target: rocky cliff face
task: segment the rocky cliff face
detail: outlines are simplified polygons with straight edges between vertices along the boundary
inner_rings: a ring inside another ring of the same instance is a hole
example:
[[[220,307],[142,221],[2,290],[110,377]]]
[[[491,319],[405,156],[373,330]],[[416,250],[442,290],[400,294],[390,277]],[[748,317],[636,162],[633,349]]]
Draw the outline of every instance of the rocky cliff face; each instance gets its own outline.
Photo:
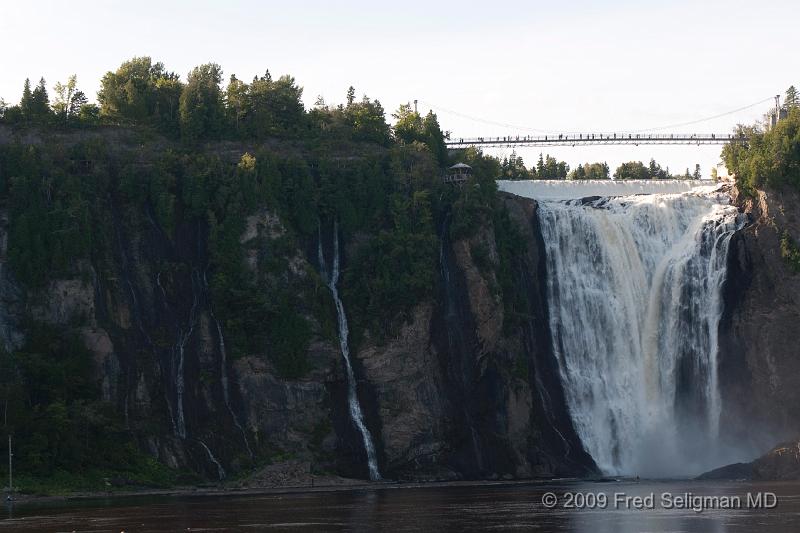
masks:
[[[756,198],[745,198],[734,189],[733,199],[749,217],[751,223],[732,238],[730,249],[728,279],[725,289],[725,310],[720,326],[720,385],[723,397],[723,410],[721,428],[731,442],[741,443],[755,456],[769,449],[777,442],[796,437],[800,428],[800,361],[798,357],[797,327],[800,322],[800,277],[781,255],[781,236],[785,231],[796,240],[800,235],[800,195],[795,191],[758,190]]]
[[[439,295],[432,303],[421,305],[399,335],[382,346],[367,342],[357,355],[377,402],[385,470],[400,477],[522,477],[564,475],[584,475],[595,472],[594,462],[583,450],[568,417],[550,341],[545,298],[543,250],[533,201],[504,194],[501,201],[528,245],[513,257],[513,281],[528,304],[529,313],[510,328],[504,328],[504,307],[495,270],[499,261],[493,226],[485,225],[471,238],[450,242],[445,219],[441,231]]]
[[[707,480],[714,479],[744,479],[764,481],[793,481],[800,480],[800,441],[790,441],[776,446],[764,455],[749,463],[738,463],[719,468],[703,474],[698,478]]]
[[[20,347],[24,341],[24,337],[20,327],[19,320],[22,308],[22,292],[7,264],[8,230],[8,214],[6,209],[0,209],[0,348],[10,352]]]
[[[209,228],[200,223],[181,223],[169,239],[151,208],[135,209],[121,198],[106,199],[108,246],[89,260],[73,265],[69,276],[49,280],[40,289],[20,286],[5,262],[8,217],[0,211],[0,343],[5,350],[16,350],[24,343],[26,319],[76,332],[92,355],[102,398],[114,405],[142,448],[171,467],[187,468],[213,481],[262,463],[290,462],[305,473],[366,477],[364,449],[347,411],[345,379],[334,326],[308,309],[312,334],[305,356],[309,368],[300,379],[285,379],[264,353],[228,354],[225,325],[239,317],[222,316],[213,306],[209,288]],[[368,331],[354,348],[354,366],[366,422],[375,439],[381,469],[385,477],[408,479],[509,478],[544,476],[577,476],[595,473],[594,462],[583,450],[568,418],[548,334],[543,250],[533,201],[502,195],[502,203],[527,244],[512,257],[513,278],[528,311],[508,328],[496,271],[499,260],[493,226],[485,223],[471,238],[450,242],[447,218],[441,222],[437,291],[419,304],[395,336],[377,341]],[[249,275],[288,287],[300,300],[311,295],[333,314],[333,301],[320,279],[311,244],[291,241],[279,217],[261,208],[249,216],[240,241]]]

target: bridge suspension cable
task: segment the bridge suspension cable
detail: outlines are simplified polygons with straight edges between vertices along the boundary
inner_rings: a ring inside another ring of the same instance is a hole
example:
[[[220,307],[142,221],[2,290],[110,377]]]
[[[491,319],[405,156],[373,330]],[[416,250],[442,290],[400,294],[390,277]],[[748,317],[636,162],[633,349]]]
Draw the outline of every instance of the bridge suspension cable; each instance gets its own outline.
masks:
[[[529,131],[544,134],[578,134],[578,131],[568,131],[550,130],[528,127],[481,118],[446,108],[430,102],[419,100],[419,102],[433,109],[464,118],[471,121],[513,129],[519,131]],[[734,109],[723,113],[691,121],[634,130],[618,130],[622,133],[638,133],[656,131],[660,131],[668,129],[693,125],[731,115],[757,106],[773,99],[773,95],[766,98],[745,106]]]
[[[651,131],[658,131],[668,129],[693,125],[712,120],[737,113],[751,108],[764,103],[773,99],[775,97],[771,96],[762,100],[737,109],[712,116],[692,121],[644,129],[632,131],[631,133],[639,133]]]
[[[420,100],[419,102],[429,107],[429,108],[441,111],[470,120],[483,123],[490,125],[494,125],[519,130],[529,131],[539,133],[560,133],[553,130],[546,130],[522,126],[506,123],[484,119],[445,108],[432,103]]]

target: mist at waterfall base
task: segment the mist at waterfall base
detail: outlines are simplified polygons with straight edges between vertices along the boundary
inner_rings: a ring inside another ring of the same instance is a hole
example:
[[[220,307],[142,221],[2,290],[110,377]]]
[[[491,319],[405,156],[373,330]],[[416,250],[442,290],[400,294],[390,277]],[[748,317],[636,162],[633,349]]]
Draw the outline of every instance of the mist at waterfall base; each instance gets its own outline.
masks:
[[[539,200],[538,216],[545,248],[549,318],[554,351],[572,421],[586,449],[605,474],[656,477],[692,476],[725,464],[752,459],[756,451],[743,449],[720,438],[720,395],[717,379],[718,326],[723,309],[721,293],[725,277],[729,240],[741,223],[737,209],[729,204],[729,197],[707,181],[659,180],[615,182],[606,180],[578,182],[500,182],[500,190]]]

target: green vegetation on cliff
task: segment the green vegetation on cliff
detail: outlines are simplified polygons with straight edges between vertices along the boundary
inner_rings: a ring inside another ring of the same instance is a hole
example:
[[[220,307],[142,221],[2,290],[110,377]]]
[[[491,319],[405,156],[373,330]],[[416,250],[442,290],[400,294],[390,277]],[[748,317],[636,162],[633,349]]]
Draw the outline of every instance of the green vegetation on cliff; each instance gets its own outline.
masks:
[[[787,90],[784,106],[767,120],[775,120],[771,127],[766,129],[758,124],[750,126],[738,126],[737,131],[739,139],[724,145],[721,156],[727,168],[735,177],[737,187],[744,196],[754,197],[760,188],[800,190],[800,106],[796,89],[792,86]],[[800,272],[800,249],[795,238],[786,229],[778,228],[780,235],[780,254],[794,272]]]
[[[793,271],[800,274],[800,247],[795,243],[790,234],[786,231],[784,231],[781,236],[781,255],[787,262]]]
[[[776,188],[787,186],[800,190],[800,108],[796,103],[796,96],[789,95],[785,110],[786,118],[777,121],[774,127],[765,132],[761,126],[739,126],[737,132],[746,142],[730,142],[722,149],[722,158],[727,168],[736,178],[736,183],[740,190],[746,194],[752,194],[758,188],[766,186]]]
[[[91,355],[74,332],[59,331],[43,324],[31,323],[29,329],[29,341],[17,352],[10,354],[0,350],[0,398],[2,402],[4,431],[13,437],[16,476],[15,485],[26,491],[53,493],[62,490],[105,490],[108,478],[120,479],[122,484],[145,486],[164,486],[175,482],[176,474],[140,452],[124,422],[112,405],[101,400]],[[4,463],[0,470],[6,471]]]
[[[94,487],[99,480],[114,476],[149,485],[170,484],[177,476],[139,453],[147,436],[173,434],[167,408],[146,419],[127,418],[128,403],[103,401],[90,353],[80,339],[88,323],[109,332],[121,354],[130,347],[129,373],[139,364],[149,372],[166,372],[157,357],[172,358],[178,340],[195,311],[189,294],[210,310],[222,329],[228,360],[251,356],[263,358],[279,379],[301,379],[316,369],[308,351],[313,341],[336,336],[331,296],[314,267],[320,237],[328,255],[332,228],[341,231],[343,271],[340,288],[350,320],[354,347],[367,336],[379,341],[395,334],[418,305],[436,298],[440,234],[446,219],[452,239],[469,238],[482,227],[493,225],[498,249],[497,280],[506,306],[507,326],[527,310],[512,284],[514,253],[521,238],[498,202],[495,180],[509,165],[473,149],[449,155],[435,114],[419,115],[407,105],[400,106],[392,129],[379,102],[348,90],[345,104],[331,106],[320,100],[308,111],[301,102],[302,90],[288,75],[274,81],[268,71],[247,84],[232,76],[224,89],[221,67],[210,63],[193,69],[186,81],[148,58],[134,58],[104,76],[97,107],[87,103],[74,78],[58,86],[52,104],[44,80],[32,89],[27,81],[20,105],[3,108],[0,153],[0,204],[8,211],[8,273],[34,301],[46,301],[56,280],[80,280],[94,295],[94,316],[71,317],[68,322],[40,316],[24,327],[28,344],[3,355],[2,397],[8,408],[6,430],[15,437],[20,471],[30,474],[29,488],[45,479],[67,488]],[[460,160],[473,166],[473,176],[460,187],[442,183],[443,168]],[[569,168],[548,155],[536,175],[564,178]],[[200,369],[197,387],[222,380],[216,367]],[[167,396],[159,379],[150,377],[156,389],[148,394]],[[204,335],[216,336],[215,326],[203,323]],[[122,381],[110,387],[131,387]]]
[[[321,101],[307,112],[301,101],[302,91],[288,75],[273,81],[268,72],[247,84],[232,76],[225,90],[219,65],[202,65],[191,72],[186,82],[148,58],[133,58],[103,78],[98,107],[87,104],[74,78],[57,87],[52,103],[43,79],[34,89],[27,81],[20,105],[2,108],[5,141],[0,146],[0,202],[8,211],[8,271],[27,294],[45,302],[53,280],[78,279],[98,289],[98,306],[122,306],[127,317],[82,316],[61,324],[42,317],[23,326],[28,344],[2,356],[2,401],[6,406],[6,429],[14,438],[22,488],[52,491],[61,488],[102,488],[109,476],[149,485],[173,483],[177,474],[152,463],[139,452],[142,436],[172,434],[165,412],[147,420],[123,420],[120,406],[102,400],[91,356],[79,338],[88,320],[131,343],[152,305],[171,307],[181,328],[185,304],[177,295],[208,289],[209,304],[222,329],[228,357],[261,356],[270,363],[279,377],[296,380],[313,369],[307,353],[311,339],[336,335],[330,293],[313,270],[302,268],[303,261],[314,264],[317,239],[328,241],[335,220],[342,234],[344,271],[341,287],[355,333],[369,329],[379,336],[391,333],[417,303],[430,298],[436,283],[437,236],[435,218],[441,199],[458,194],[441,184],[442,167],[449,163],[436,115],[420,116],[405,105],[397,112],[398,126],[392,130],[380,102],[348,92],[346,105],[330,106]],[[156,324],[132,363],[154,370],[153,354],[169,354],[176,342],[174,326]],[[203,369],[199,379],[212,382],[221,378]]]

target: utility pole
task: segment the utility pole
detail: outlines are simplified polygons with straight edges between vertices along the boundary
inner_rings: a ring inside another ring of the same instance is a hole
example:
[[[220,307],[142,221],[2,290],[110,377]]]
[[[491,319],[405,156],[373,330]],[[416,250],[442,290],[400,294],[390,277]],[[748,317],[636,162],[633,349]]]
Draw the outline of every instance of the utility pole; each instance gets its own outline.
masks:
[[[13,455],[12,450],[12,439],[9,433],[8,440],[8,463],[9,481],[8,490],[7,501],[11,501],[13,492],[13,466],[12,459]]]

